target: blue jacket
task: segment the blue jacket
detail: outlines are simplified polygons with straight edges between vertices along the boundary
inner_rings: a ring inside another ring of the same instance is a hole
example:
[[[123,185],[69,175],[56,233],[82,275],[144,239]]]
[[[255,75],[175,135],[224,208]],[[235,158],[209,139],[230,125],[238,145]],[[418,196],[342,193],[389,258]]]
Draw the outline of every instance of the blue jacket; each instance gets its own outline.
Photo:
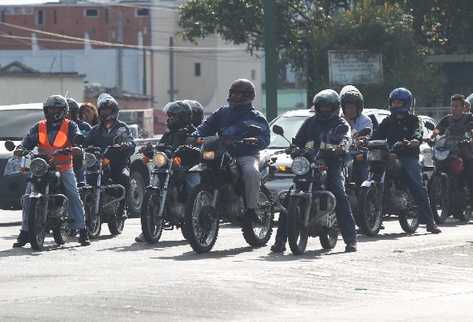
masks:
[[[258,126],[262,129],[261,133],[258,137],[258,143],[254,145],[246,144],[238,144],[229,150],[233,156],[238,157],[243,156],[256,155],[260,150],[264,149],[269,145],[270,139],[270,131],[268,123],[262,113],[258,112],[250,103],[233,107],[225,106],[220,108],[206,119],[197,129],[193,135],[203,137],[211,136],[217,134],[220,136],[236,140],[240,140],[248,137],[247,133],[249,125],[254,125]]]

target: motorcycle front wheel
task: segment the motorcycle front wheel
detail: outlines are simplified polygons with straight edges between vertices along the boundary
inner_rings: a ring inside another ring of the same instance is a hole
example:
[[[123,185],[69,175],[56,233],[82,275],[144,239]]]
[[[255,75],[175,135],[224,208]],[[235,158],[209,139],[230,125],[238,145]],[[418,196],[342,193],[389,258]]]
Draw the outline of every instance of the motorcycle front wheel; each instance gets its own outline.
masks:
[[[289,201],[288,210],[288,239],[289,245],[291,250],[294,255],[301,255],[305,252],[308,240],[308,235],[307,230],[304,224],[305,201],[301,198],[291,197]]]
[[[258,206],[256,212],[258,217],[257,221],[247,216],[243,217],[241,224],[243,236],[246,242],[253,247],[260,247],[265,246],[272,234],[273,216],[273,210],[270,191],[269,192],[265,186],[261,186],[260,190],[258,194],[257,203]]]
[[[361,187],[360,196],[360,202],[358,223],[360,228],[363,233],[369,236],[376,236],[379,232],[382,224],[383,214],[382,203],[380,200],[379,190],[376,185],[372,185],[369,187]]]
[[[406,233],[411,234],[415,233],[419,225],[418,219],[417,216],[417,206],[411,206],[415,204],[415,203],[411,194],[409,192],[408,194],[408,205],[406,209],[401,210],[398,219],[401,227]]]
[[[91,191],[85,191],[81,193],[81,198],[83,203],[85,215],[85,219],[88,232],[89,238],[94,239],[100,236],[102,222],[101,218],[100,213],[96,213],[95,206],[96,200],[95,193]]]
[[[108,223],[108,227],[112,235],[118,235],[122,233],[124,228],[125,220],[126,219],[124,216],[126,200],[124,199],[122,200],[121,200],[119,205],[116,210],[114,216],[111,216],[110,220]]]
[[[161,217],[159,217],[160,199],[159,191],[147,190],[144,197],[143,202],[141,213],[141,226],[144,238],[147,243],[152,244],[157,243],[162,235],[164,219]]]
[[[46,233],[47,223],[47,214],[44,213],[44,198],[35,198],[30,200],[30,205],[29,209],[28,220],[30,239],[31,246],[34,250],[41,251],[43,248],[44,241]]]
[[[448,179],[441,174],[435,173],[429,182],[428,188],[431,205],[432,210],[434,219],[437,224],[443,224],[450,215],[451,210],[450,203],[450,194],[448,186]]]
[[[325,250],[329,250],[334,249],[336,245],[338,240],[339,233],[337,228],[335,227],[331,227],[333,228],[326,229],[326,231],[320,235],[319,234],[319,239],[323,249]]]

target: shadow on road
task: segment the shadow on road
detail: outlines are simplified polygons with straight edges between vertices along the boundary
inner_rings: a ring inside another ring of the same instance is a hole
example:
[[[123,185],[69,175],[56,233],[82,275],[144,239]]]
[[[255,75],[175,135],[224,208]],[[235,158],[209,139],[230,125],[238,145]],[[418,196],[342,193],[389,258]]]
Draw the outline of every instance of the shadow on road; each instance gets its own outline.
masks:
[[[3,257],[27,256],[39,256],[44,253],[48,253],[58,251],[72,250],[83,247],[82,245],[72,242],[59,246],[53,243],[52,244],[44,245],[43,251],[36,251],[32,249],[29,245],[23,246],[25,247],[7,249],[0,252],[0,258]]]
[[[327,250],[317,250],[307,251],[302,255],[293,255],[289,249],[283,254],[279,253],[270,253],[264,256],[260,256],[257,260],[261,261],[284,262],[292,261],[307,262],[312,261],[316,259],[321,259],[321,255],[325,255],[331,252]]]
[[[244,253],[253,251],[253,247],[247,246],[246,247],[242,247],[231,249],[212,251],[208,253],[202,254],[198,254],[192,251],[179,255],[175,256],[171,256],[151,257],[151,259],[163,259],[181,261],[195,260],[204,259],[218,259],[235,256]]]
[[[141,243],[134,242],[133,244],[126,246],[113,247],[109,248],[102,249],[96,250],[100,252],[105,251],[127,252],[130,251],[140,251],[152,249],[157,249],[169,247],[173,247],[180,246],[188,244],[189,243],[185,240],[180,240],[176,241],[175,240],[171,241],[161,241],[155,244],[149,244],[145,242]]]

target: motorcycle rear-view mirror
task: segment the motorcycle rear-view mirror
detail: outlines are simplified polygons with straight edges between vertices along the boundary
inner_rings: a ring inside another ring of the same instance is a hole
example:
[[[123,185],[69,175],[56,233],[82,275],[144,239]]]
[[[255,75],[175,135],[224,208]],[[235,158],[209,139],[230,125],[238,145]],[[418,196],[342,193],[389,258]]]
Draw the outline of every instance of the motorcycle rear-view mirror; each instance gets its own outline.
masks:
[[[8,141],[6,141],[4,145],[5,145],[5,148],[9,151],[13,151],[15,148],[16,147],[14,142],[10,141],[9,139]]]
[[[284,136],[284,130],[281,126],[275,125],[272,127],[273,133],[274,133],[281,136]]]

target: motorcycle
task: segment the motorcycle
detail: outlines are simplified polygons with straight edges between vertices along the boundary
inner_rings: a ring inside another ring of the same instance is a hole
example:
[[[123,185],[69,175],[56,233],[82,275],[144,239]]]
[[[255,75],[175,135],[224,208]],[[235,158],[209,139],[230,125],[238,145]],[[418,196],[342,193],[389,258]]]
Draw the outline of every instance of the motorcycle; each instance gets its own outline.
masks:
[[[288,224],[288,240],[291,250],[294,255],[300,255],[305,252],[308,240],[308,237],[318,237],[323,248],[327,250],[332,249],[336,246],[339,233],[337,226],[337,221],[335,212],[336,202],[336,198],[325,186],[328,168],[327,161],[335,156],[337,146],[335,145],[322,143],[319,150],[315,151],[309,148],[305,149],[300,149],[291,144],[286,153],[290,154],[293,158],[292,167],[292,171],[295,175],[291,189],[284,194],[280,194],[281,202],[287,204]],[[272,127],[274,133],[283,137],[289,142],[284,136],[284,129],[276,125]]]
[[[223,137],[205,137],[201,150],[201,162],[189,170],[200,175],[200,183],[192,191],[187,200],[183,230],[184,235],[195,252],[200,253],[209,252],[213,247],[217,239],[220,221],[231,222],[234,218],[238,218],[241,226],[244,239],[252,247],[263,247],[271,237],[273,221],[273,201],[270,193],[265,186],[265,182],[269,175],[269,160],[260,165],[261,183],[257,198],[256,218],[249,218],[245,213],[246,206],[244,188],[239,167],[236,160],[229,152],[229,147],[234,144],[251,144],[251,137],[257,136],[261,129],[255,126],[249,126],[248,133],[249,139],[237,140],[228,140]]]
[[[69,226],[73,222],[68,211],[68,204],[69,200],[63,193],[63,188],[61,180],[61,173],[56,170],[54,162],[50,157],[26,150],[22,150],[20,166],[24,171],[28,171],[32,174],[30,179],[31,186],[31,192],[22,196],[22,205],[29,201],[28,222],[31,247],[35,250],[42,251],[46,235],[52,231],[53,238],[57,245],[64,245],[70,232]],[[73,153],[73,148],[67,148],[55,151],[55,155]],[[5,146],[8,151],[13,151],[16,145],[11,141],[6,141]]]
[[[407,146],[402,142],[397,142],[391,150],[385,140],[375,140],[369,142],[367,146],[368,150],[369,176],[367,180],[361,184],[359,214],[358,223],[362,231],[369,236],[373,236],[377,235],[382,226],[383,218],[384,214],[397,215],[402,229],[407,233],[414,233],[417,229],[419,224],[416,214],[417,207],[407,186],[404,184],[401,172],[401,166],[399,158],[399,154]]]
[[[150,244],[157,243],[161,237],[163,229],[171,230],[175,227],[182,228],[184,220],[185,207],[186,203],[186,179],[189,168],[200,162],[200,151],[190,146],[183,145],[174,150],[169,147],[159,147],[158,152],[151,146],[147,146],[141,150],[145,159],[145,165],[151,159],[155,165],[151,173],[150,184],[146,189],[141,214],[141,225],[144,238]]]
[[[462,176],[464,173],[464,168],[463,164],[464,160],[471,160],[473,157],[472,140],[471,135],[467,134],[464,139],[455,144],[457,152],[453,152],[446,136],[438,137],[433,143],[433,157],[435,165],[435,170],[428,185],[431,204],[435,221],[439,224],[444,223],[449,216],[453,215],[453,217],[463,222],[468,222],[472,216],[472,209],[469,188]]]
[[[111,173],[111,161],[106,158],[107,152],[112,149],[116,149],[120,146],[116,144],[105,148],[93,147],[93,146],[85,148],[84,162],[85,166],[85,184],[79,188],[84,208],[89,237],[96,238],[100,235],[102,223],[107,223],[110,231],[112,235],[118,235],[122,233],[126,218],[125,213],[125,197],[126,193],[124,185],[113,183]]]

